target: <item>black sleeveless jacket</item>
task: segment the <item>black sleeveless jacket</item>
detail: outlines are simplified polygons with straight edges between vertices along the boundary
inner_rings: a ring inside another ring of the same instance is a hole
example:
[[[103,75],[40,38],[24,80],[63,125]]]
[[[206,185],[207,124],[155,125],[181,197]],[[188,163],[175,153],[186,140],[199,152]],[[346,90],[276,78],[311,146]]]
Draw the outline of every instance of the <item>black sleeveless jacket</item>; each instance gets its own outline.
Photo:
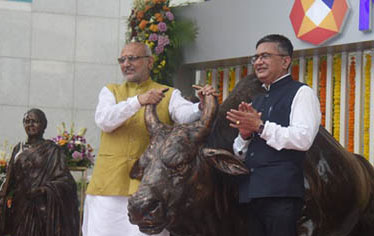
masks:
[[[305,157],[305,152],[287,149],[283,149],[279,151],[267,145],[265,140],[255,135],[248,147],[245,163],[250,171],[250,175],[242,176],[239,181],[239,198],[240,202],[247,202],[252,198],[275,197],[303,197],[304,193],[304,184],[303,165]],[[261,118],[264,122],[267,121],[274,122],[284,127],[289,126],[291,109],[292,102],[298,90],[303,84],[292,79],[290,75],[271,85],[270,90],[264,94],[257,97],[253,100],[253,105],[256,110],[263,113]]]

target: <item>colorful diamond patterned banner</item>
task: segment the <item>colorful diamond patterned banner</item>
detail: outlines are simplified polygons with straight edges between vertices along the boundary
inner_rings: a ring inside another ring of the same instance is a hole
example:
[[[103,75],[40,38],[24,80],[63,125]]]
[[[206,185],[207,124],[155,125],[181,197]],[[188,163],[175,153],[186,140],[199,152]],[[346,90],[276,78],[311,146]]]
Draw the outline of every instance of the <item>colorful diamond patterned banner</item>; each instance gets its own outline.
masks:
[[[339,33],[342,27],[345,18],[349,10],[349,8],[346,0],[295,0],[295,1],[290,14],[290,19],[294,29],[296,36],[300,39],[311,43],[317,45],[321,44]]]

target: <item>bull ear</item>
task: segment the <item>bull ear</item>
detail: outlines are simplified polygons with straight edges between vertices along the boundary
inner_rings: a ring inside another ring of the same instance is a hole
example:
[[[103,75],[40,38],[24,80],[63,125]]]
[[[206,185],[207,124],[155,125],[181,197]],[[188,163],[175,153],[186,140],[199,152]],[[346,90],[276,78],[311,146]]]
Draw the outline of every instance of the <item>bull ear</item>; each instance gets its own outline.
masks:
[[[144,170],[144,169],[140,167],[139,160],[138,158],[134,164],[131,169],[130,174],[130,178],[135,179],[141,180],[143,176]]]
[[[223,172],[231,175],[235,175],[248,174],[249,172],[247,168],[243,162],[238,159],[238,157],[237,157],[228,151],[221,149],[203,148],[202,152],[207,161],[217,169]]]

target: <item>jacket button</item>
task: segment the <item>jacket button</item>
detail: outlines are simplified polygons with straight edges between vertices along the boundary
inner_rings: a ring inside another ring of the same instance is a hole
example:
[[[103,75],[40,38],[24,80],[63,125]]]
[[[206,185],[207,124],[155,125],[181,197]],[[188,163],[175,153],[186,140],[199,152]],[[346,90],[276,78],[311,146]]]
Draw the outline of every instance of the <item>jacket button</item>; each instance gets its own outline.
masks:
[[[253,173],[254,172],[254,168],[250,168],[250,172]]]
[[[254,156],[254,152],[251,152],[250,155],[250,157],[253,157]]]

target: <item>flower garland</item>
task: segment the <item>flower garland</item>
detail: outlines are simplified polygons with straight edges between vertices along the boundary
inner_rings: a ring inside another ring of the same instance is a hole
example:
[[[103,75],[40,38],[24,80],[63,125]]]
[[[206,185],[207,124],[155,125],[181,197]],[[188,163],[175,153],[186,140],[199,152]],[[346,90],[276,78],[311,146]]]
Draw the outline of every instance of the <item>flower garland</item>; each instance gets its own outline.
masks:
[[[291,75],[293,79],[298,81],[299,79],[299,60],[295,59],[294,61],[293,59],[291,70]]]
[[[370,54],[369,53],[365,55],[366,61],[366,63],[364,69],[364,84],[365,88],[364,97],[364,153],[363,153],[365,158],[369,160],[369,141],[370,135],[369,137],[370,119],[370,83],[371,65],[371,61],[372,59]]]
[[[247,66],[243,65],[242,68],[241,72],[242,72],[241,74],[241,78],[243,78],[247,76],[248,74],[248,70]]]
[[[148,45],[152,51],[154,59],[153,68],[151,72],[151,78],[156,81],[168,85],[172,85],[172,75],[179,67],[182,61],[181,50],[182,47],[196,38],[197,32],[196,26],[191,21],[176,21],[169,5],[170,0],[134,0],[133,8],[128,20],[128,28],[126,40],[127,42],[133,41],[142,42]]]
[[[224,75],[224,71],[221,69],[219,69],[218,72],[218,90],[219,92],[218,101],[220,105],[223,101],[223,89]]]
[[[211,70],[207,70],[206,73],[206,84],[212,85],[212,71]]]
[[[355,83],[356,71],[355,69],[356,65],[355,61],[355,57],[351,57],[351,62],[349,68],[349,87],[350,85],[349,91],[348,110],[349,114],[348,123],[348,145],[347,147],[348,151],[353,152],[354,150],[354,131],[355,111]]]
[[[319,78],[320,78],[319,84],[319,88],[320,96],[319,95],[320,103],[320,108],[322,117],[321,118],[321,123],[324,127],[326,123],[326,91],[327,73],[327,63],[326,58],[322,58],[320,66],[320,74]]]
[[[234,89],[236,80],[235,75],[235,70],[234,68],[230,68],[229,71],[229,92],[230,92]]]
[[[311,58],[307,59],[306,78],[305,81],[308,86],[311,87],[312,87],[313,81],[313,60],[314,59]]]
[[[334,83],[333,94],[333,134],[334,138],[339,141],[340,137],[340,112],[341,84],[341,58],[340,53],[339,55],[335,55],[333,61],[333,79]]]

